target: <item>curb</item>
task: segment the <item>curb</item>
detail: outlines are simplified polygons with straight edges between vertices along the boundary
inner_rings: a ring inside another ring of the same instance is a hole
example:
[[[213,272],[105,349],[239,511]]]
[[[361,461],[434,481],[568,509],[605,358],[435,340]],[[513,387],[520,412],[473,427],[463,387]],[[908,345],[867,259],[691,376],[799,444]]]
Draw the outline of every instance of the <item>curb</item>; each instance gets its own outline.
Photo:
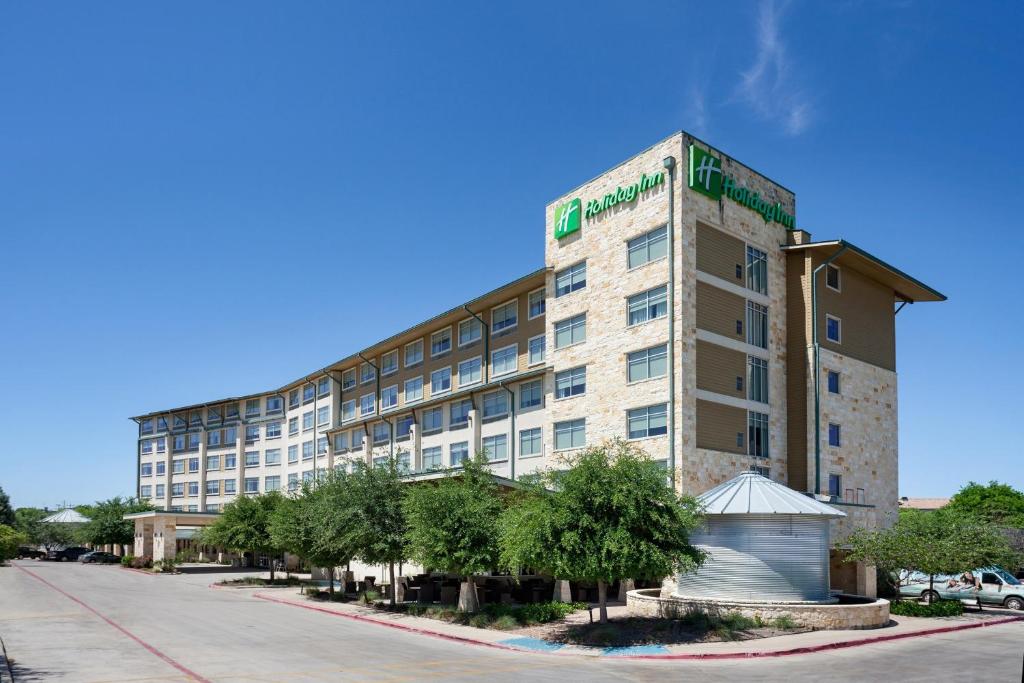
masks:
[[[1012,616],[992,620],[941,627],[906,633],[877,636],[870,638],[772,651],[757,651],[722,653],[639,654],[631,655],[626,654],[609,657],[618,660],[720,660],[782,657],[857,647],[885,642],[988,627],[1024,621],[1024,616]],[[306,605],[261,594],[253,594],[255,598],[271,602],[324,613],[356,621],[378,625],[420,635],[424,635],[454,642],[520,653],[562,656],[578,656],[605,657],[599,650],[593,653],[581,652],[536,652],[492,642],[474,639],[376,619],[358,614],[348,614],[312,605]]]

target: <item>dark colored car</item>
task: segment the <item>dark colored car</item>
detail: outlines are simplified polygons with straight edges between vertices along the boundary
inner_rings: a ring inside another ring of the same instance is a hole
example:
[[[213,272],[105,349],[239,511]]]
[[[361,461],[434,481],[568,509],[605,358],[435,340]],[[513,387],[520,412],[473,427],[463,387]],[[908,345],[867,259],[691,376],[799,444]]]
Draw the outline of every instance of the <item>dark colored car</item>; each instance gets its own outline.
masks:
[[[82,563],[120,563],[121,559],[120,557],[108,552],[100,551],[92,551],[79,556],[78,561]]]
[[[76,560],[82,555],[91,552],[90,549],[83,547],[71,547],[56,551],[52,551],[47,558],[54,561],[72,561]]]
[[[46,557],[46,552],[37,549],[25,546],[20,546],[17,551],[17,559],[41,559]]]

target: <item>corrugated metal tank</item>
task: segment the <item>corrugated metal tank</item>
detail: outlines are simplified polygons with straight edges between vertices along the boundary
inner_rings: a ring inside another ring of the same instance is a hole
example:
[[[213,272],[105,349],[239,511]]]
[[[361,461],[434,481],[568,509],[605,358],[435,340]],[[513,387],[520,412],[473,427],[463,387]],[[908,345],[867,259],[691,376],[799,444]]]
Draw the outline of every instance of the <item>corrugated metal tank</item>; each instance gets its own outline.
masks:
[[[820,601],[829,599],[829,518],[822,516],[775,514],[726,514],[707,516],[705,529],[691,535],[691,542],[709,554],[706,561],[696,572],[679,575],[676,595],[684,597],[739,601]]]

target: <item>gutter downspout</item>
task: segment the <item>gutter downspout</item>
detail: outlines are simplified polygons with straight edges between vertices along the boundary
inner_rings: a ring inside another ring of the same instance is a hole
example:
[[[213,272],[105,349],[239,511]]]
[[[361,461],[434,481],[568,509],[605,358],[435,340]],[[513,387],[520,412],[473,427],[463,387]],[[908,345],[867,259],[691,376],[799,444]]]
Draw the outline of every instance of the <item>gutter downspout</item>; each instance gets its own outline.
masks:
[[[668,436],[669,442],[668,463],[672,488],[674,493],[676,484],[675,419],[676,408],[675,395],[675,376],[676,372],[675,359],[675,319],[674,294],[675,290],[674,235],[674,183],[676,163],[675,157],[669,156],[663,160],[664,167],[668,170],[669,178],[669,201],[667,230],[668,236],[668,258],[669,280],[668,284],[669,334],[668,346],[669,386],[669,395]]]
[[[813,364],[814,378],[813,382],[814,394],[814,424],[815,482],[814,495],[821,495],[820,467],[821,463],[820,425],[820,346],[818,338],[817,293],[817,275],[847,250],[847,246],[844,242],[837,251],[812,271],[811,282],[812,324]]]

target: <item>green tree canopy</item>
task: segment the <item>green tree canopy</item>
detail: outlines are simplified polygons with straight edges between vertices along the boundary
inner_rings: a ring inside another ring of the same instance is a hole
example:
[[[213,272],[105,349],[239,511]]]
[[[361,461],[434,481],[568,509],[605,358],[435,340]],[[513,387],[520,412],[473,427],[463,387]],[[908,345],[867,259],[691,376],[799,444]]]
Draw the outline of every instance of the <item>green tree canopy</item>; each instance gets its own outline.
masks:
[[[43,523],[43,519],[53,512],[40,508],[23,507],[15,510],[15,528],[25,535],[28,543],[42,546],[48,551],[68,546],[76,541],[79,525],[75,524],[55,523]]]
[[[27,538],[24,534],[12,527],[5,524],[0,524],[0,565],[17,556],[19,547],[27,542]]]
[[[459,606],[462,611],[475,611],[478,607],[476,592],[472,585],[472,576],[497,568],[499,560],[498,520],[503,508],[503,503],[483,455],[478,453],[475,458],[465,462],[461,471],[451,471],[443,479],[410,485],[406,491],[403,507],[408,527],[406,536],[411,558],[428,568],[456,574],[463,578]]]
[[[660,579],[677,571],[695,569],[703,559],[701,553],[689,543],[689,535],[701,522],[699,507],[694,498],[678,496],[667,483],[665,469],[652,461],[638,446],[617,439],[586,450],[573,461],[567,471],[543,473],[540,483],[552,492],[539,487],[528,492],[507,509],[501,520],[502,565],[512,570],[527,566],[564,579],[598,583],[601,621],[607,622],[607,585],[621,579]]]
[[[0,486],[0,524],[12,527],[15,525],[15,513],[11,506],[10,500],[8,495]]]
[[[951,498],[947,509],[959,514],[964,514],[985,519],[997,525],[1016,528],[1024,528],[1024,493],[1007,484],[991,481],[986,485],[970,482]]]
[[[270,532],[270,522],[274,512],[284,498],[279,492],[271,492],[255,496],[241,495],[225,505],[221,515],[214,523],[204,528],[200,534],[200,542],[238,552],[266,553],[272,555],[280,554],[281,550],[275,543]],[[271,581],[274,577],[274,563],[271,561],[270,570]]]
[[[130,520],[125,520],[123,515],[155,509],[150,503],[134,498],[123,498],[118,496],[104,501],[98,501],[88,509],[89,521],[82,525],[76,534],[82,542],[96,545],[113,544],[125,545],[134,542],[134,523]]]

